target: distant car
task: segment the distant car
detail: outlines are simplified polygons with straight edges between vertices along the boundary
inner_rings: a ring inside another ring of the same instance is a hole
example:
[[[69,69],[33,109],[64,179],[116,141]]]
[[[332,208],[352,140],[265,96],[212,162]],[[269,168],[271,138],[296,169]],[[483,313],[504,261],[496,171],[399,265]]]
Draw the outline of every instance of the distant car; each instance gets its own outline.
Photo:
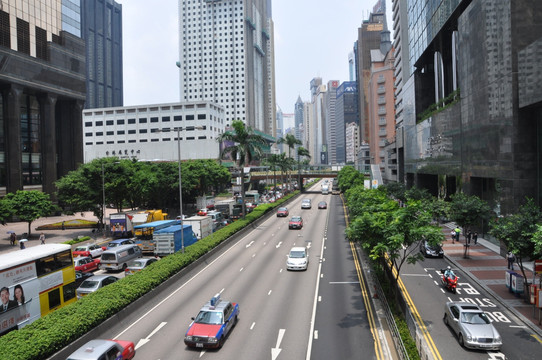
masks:
[[[198,210],[197,215],[200,216],[205,216],[207,215],[208,209],[207,208],[203,208],[203,209]]]
[[[287,217],[289,214],[289,212],[287,208],[285,207],[280,207],[277,212],[277,217]]]
[[[121,340],[102,340],[96,339],[88,342],[73,353],[66,360],[124,360],[133,359],[135,355],[135,346],[133,342]]]
[[[444,321],[455,333],[461,346],[472,349],[491,350],[499,351],[502,345],[502,338],[491,322],[489,318],[479,306],[468,302],[447,302],[445,306]]]
[[[311,209],[311,200],[309,199],[303,199],[301,205],[301,209]]]
[[[303,226],[303,220],[301,216],[292,216],[289,222],[289,229],[301,229]]]
[[[287,270],[307,270],[308,266],[309,260],[308,250],[304,247],[292,247],[288,255],[286,264]]]
[[[220,294],[217,294],[201,308],[197,316],[191,320],[193,320],[188,329],[185,335],[184,342],[188,347],[203,348],[219,348],[223,346],[226,338],[238,321],[239,311],[239,304],[220,299]]]
[[[439,245],[435,245],[431,244],[426,240],[425,240],[420,243],[420,251],[424,256],[425,257],[437,257],[442,258],[444,254],[442,247]]]
[[[130,239],[115,239],[117,240],[113,240],[107,244],[107,246],[106,250],[109,250],[113,248],[118,246],[123,245],[135,244],[135,241]]]
[[[74,257],[75,256],[84,256],[93,257],[91,258],[99,257],[104,252],[106,248],[98,245],[92,244],[88,244],[86,245],[80,245],[75,248],[73,252]]]
[[[318,209],[327,209],[327,203],[324,201],[322,201],[318,203]]]
[[[83,256],[85,257],[75,257],[73,260],[76,272],[77,271],[86,272],[90,272],[96,270],[98,270],[100,262],[100,259],[93,259],[87,256]]]
[[[118,279],[117,277],[109,275],[95,275],[85,280],[84,280],[76,290],[77,297],[78,299],[91,293],[96,291],[101,288],[117,281]]]
[[[131,275],[139,271],[153,263],[159,260],[156,258],[139,258],[141,259],[134,260],[131,262],[125,270],[125,275]]]

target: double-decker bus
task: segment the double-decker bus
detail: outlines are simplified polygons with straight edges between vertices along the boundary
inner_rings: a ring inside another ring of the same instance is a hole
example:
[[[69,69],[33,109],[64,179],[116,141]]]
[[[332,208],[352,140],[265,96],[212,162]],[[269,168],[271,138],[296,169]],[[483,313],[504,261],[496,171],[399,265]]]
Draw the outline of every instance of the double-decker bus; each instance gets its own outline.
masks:
[[[76,293],[75,272],[70,245],[60,244],[45,244],[11,252],[0,255],[0,335],[18,329],[63,306],[76,301]]]

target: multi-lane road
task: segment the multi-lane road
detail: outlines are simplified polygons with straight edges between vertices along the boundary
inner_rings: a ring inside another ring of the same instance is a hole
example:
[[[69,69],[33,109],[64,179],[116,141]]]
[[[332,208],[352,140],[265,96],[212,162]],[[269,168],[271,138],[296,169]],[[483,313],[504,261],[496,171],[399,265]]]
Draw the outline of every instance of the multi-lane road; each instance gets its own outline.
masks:
[[[381,343],[374,341],[375,326],[373,310],[364,306],[367,300],[358,260],[344,236],[345,222],[342,202],[339,196],[323,195],[315,191],[304,194],[288,204],[290,216],[286,218],[270,217],[243,237],[232,242],[220,252],[199,265],[183,278],[151,298],[144,307],[140,307],[105,331],[93,335],[97,338],[114,338],[132,340],[137,346],[136,359],[360,359],[383,359]],[[182,340],[192,318],[196,315],[202,305],[219,292],[224,299],[240,304],[239,321],[220,350],[189,349]],[[292,246],[304,246],[308,248],[310,261],[307,272],[286,271],[286,256]],[[288,230],[288,220],[293,215],[302,215],[305,226],[300,230]],[[312,199],[312,209],[302,210],[300,204],[303,198]],[[317,204],[323,200],[327,201],[328,209],[318,209]]]

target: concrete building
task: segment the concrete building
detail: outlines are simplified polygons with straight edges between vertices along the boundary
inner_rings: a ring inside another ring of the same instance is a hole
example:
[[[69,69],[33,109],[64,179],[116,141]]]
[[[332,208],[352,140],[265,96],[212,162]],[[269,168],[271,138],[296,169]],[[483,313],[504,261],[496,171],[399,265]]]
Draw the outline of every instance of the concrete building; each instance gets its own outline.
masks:
[[[0,56],[3,60],[0,69],[0,130],[2,128],[0,146],[0,194],[25,189],[39,189],[54,196],[55,190],[54,182],[83,162],[81,114],[85,99],[85,49],[83,40],[69,33],[62,31],[62,0],[37,3],[29,0],[9,0],[2,2],[0,13]]]
[[[87,80],[86,79],[87,93],[85,109],[123,106],[123,64],[122,31],[122,5],[112,0],[80,0],[81,6],[81,37],[85,40],[86,50]],[[68,4],[78,3],[80,1],[70,0],[63,0],[65,10]]]
[[[309,151],[311,157],[309,162],[314,165],[314,148],[315,134],[313,130],[314,125],[313,123],[314,119],[312,103],[308,102],[303,102],[303,128],[304,130],[302,142],[303,142],[303,147]]]
[[[224,108],[226,127],[230,126],[233,120],[241,120],[254,129],[272,135],[275,109],[274,88],[273,35],[272,31],[271,2],[259,0],[229,0],[219,1],[197,0],[179,0],[179,13],[180,29],[179,40],[180,102],[208,101]]]
[[[327,91],[324,96],[325,102],[325,110],[324,125],[326,130],[325,135],[325,142],[327,149],[327,164],[336,164],[339,162],[338,157],[344,162],[344,143],[342,139],[344,138],[344,123],[338,123],[336,117],[336,101],[337,89],[339,86],[339,80],[332,80],[327,82]]]
[[[303,114],[304,108],[303,101],[302,101],[300,96],[298,96],[298,98],[294,106],[295,126],[295,138],[302,141],[303,139],[303,120],[304,116]]]
[[[135,159],[141,161],[178,161],[178,143],[180,134],[181,160],[198,159],[219,159],[219,144],[216,138],[225,131],[224,110],[210,102],[193,102],[191,103],[173,103],[83,110],[84,134],[84,152],[85,162],[89,162],[97,158],[116,156],[122,159]]]
[[[311,104],[312,110],[310,111],[311,117],[310,117],[312,136],[314,140],[311,144],[311,148],[309,150],[311,154],[312,164],[320,165],[321,164],[328,164],[328,156],[326,128],[326,104],[325,97],[327,90],[326,86],[322,84],[322,78],[314,78],[311,82]]]
[[[403,86],[403,116],[405,149],[404,160],[407,185],[415,185],[428,189],[432,194],[445,198],[459,191],[478,196],[487,201],[497,214],[514,213],[527,196],[541,204],[541,191],[540,150],[542,142],[542,96],[540,90],[542,75],[542,36],[540,32],[540,10],[530,0],[462,0],[439,0],[428,9],[426,0],[409,1],[408,13],[411,77]]]
[[[387,155],[385,148],[389,142],[394,141],[395,137],[395,128],[394,77],[394,52],[389,37],[389,31],[381,31],[382,40],[380,49],[376,50],[371,50],[371,74],[368,89],[368,96],[369,118],[368,124],[369,132],[369,141],[371,160],[371,164],[379,165],[381,174],[387,173],[385,167]],[[384,181],[388,180],[383,176]]]
[[[360,144],[359,137],[359,128],[357,124],[352,122],[346,124],[345,129],[345,160],[346,164],[350,164],[354,165],[356,163],[356,159]]]
[[[381,37],[380,33],[385,29],[385,12],[370,13],[369,19],[363,21],[362,25],[358,30],[358,39],[354,47],[355,51],[356,75],[356,81],[358,84],[358,109],[360,118],[359,122],[361,141],[367,141],[369,136],[368,119],[369,119],[368,106],[368,85],[370,77],[371,59],[371,50],[380,48]]]

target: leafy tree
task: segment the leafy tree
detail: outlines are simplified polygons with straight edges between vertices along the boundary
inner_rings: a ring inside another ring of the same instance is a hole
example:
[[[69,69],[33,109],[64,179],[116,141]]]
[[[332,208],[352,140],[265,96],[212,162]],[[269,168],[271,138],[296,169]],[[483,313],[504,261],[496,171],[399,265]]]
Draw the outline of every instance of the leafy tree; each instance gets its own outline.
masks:
[[[286,136],[277,140],[277,144],[286,144],[288,147],[288,158],[292,158],[291,154],[291,150],[293,150],[294,149],[296,145],[302,145],[302,144],[301,140],[297,139],[294,135],[290,134],[286,134]],[[289,174],[289,181],[291,184],[291,178]]]
[[[446,219],[449,213],[450,209],[450,203],[440,198],[438,198],[431,202],[430,207],[433,214],[434,219],[441,221],[444,219]]]
[[[519,209],[518,213],[512,215],[496,218],[491,221],[489,233],[496,238],[502,241],[508,250],[514,253],[518,264],[523,275],[525,283],[527,279],[523,264],[524,260],[531,259],[537,254],[537,249],[540,254],[537,244],[539,244],[540,235],[539,231],[542,218],[542,214],[539,208],[531,198],[527,198],[525,203]]]
[[[344,166],[337,175],[338,186],[343,193],[347,191],[349,188],[364,184],[364,179],[365,179],[364,175],[351,166]]]
[[[13,214],[13,210],[8,202],[7,202],[4,198],[0,199],[0,224],[5,225],[6,223]]]
[[[413,187],[405,191],[405,196],[407,200],[423,200],[432,201],[432,196],[428,191],[427,189],[422,189],[415,187]]]
[[[234,143],[234,144],[223,149],[220,156],[222,160],[227,155],[231,155],[231,159],[236,160],[240,170],[242,182],[241,186],[242,204],[242,217],[244,218],[246,212],[244,178],[244,166],[250,164],[253,158],[263,155],[263,149],[266,143],[265,139],[262,136],[255,133],[252,128],[248,127],[240,120],[236,120],[232,122],[233,131],[227,131],[219,135],[217,139],[218,142],[230,141]]]
[[[449,210],[449,215],[450,219],[457,223],[464,230],[480,222],[480,220],[488,217],[490,213],[490,209],[487,203],[476,196],[468,196],[463,193],[457,193],[451,197],[451,202]]]
[[[309,150],[301,146],[297,148],[298,168],[298,174],[300,174],[301,168],[301,158],[305,157],[306,158],[310,159],[311,158]],[[298,179],[299,189],[301,189],[302,185],[301,176],[299,175]]]
[[[36,190],[19,190],[15,193],[8,193],[4,199],[13,210],[13,213],[20,219],[28,223],[28,235],[30,238],[31,232],[31,223],[38,218],[49,215],[55,210],[55,206],[50,199],[50,195]]]
[[[383,185],[383,186],[391,197],[399,200],[403,202],[406,202],[406,188],[404,184],[399,182],[392,182],[388,183]]]

